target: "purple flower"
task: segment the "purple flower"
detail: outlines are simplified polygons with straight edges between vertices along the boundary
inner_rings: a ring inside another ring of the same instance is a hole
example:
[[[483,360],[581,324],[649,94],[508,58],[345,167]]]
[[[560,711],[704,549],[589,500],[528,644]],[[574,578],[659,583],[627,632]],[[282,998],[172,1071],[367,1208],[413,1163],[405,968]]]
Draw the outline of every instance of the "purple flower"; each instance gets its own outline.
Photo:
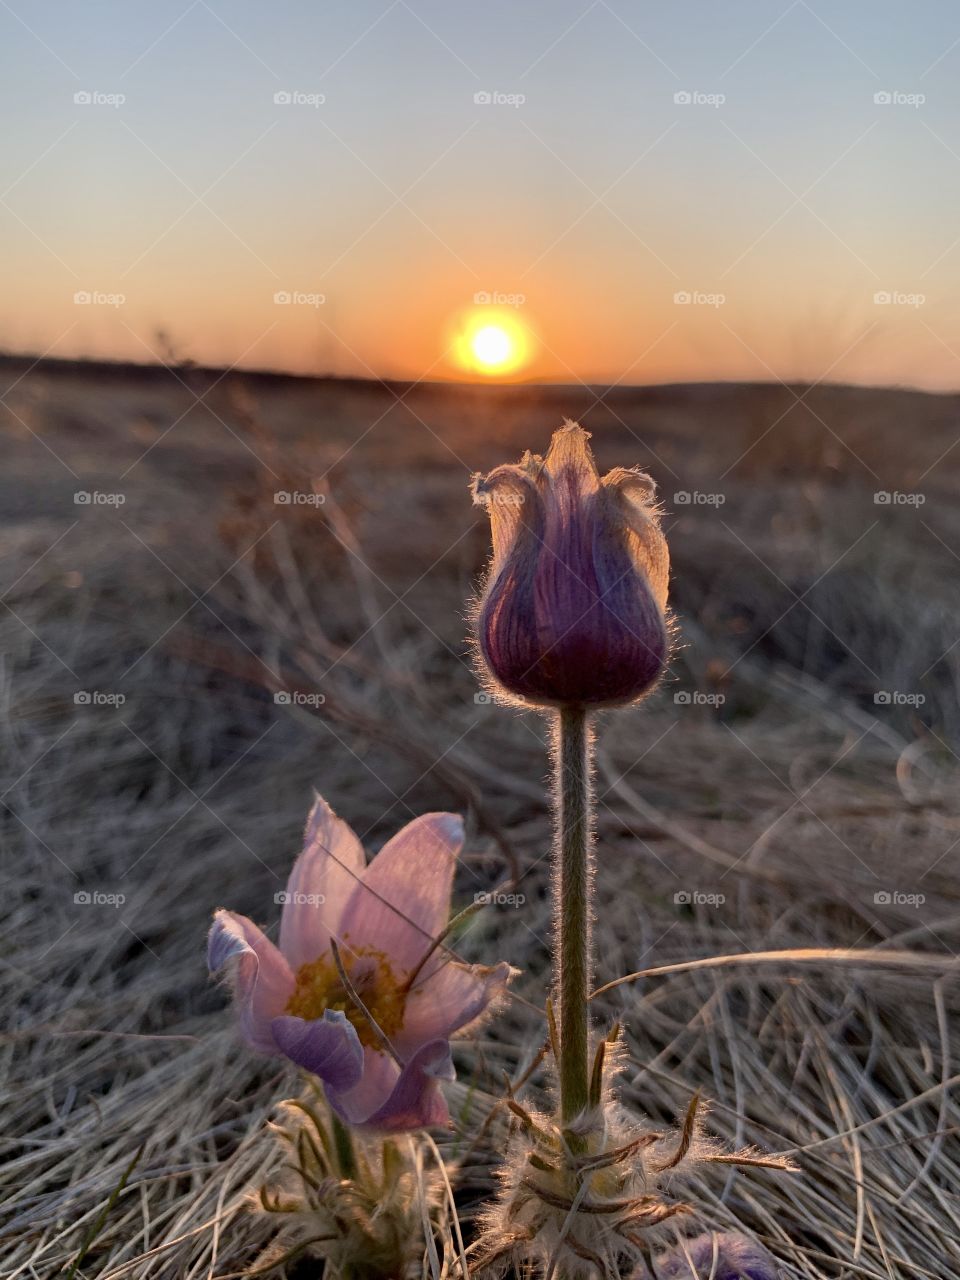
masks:
[[[655,1266],[657,1280],[776,1280],[779,1274],[774,1258],[758,1243],[746,1235],[734,1233],[708,1233],[683,1241],[681,1245],[656,1259]]]
[[[505,962],[491,968],[457,963],[436,940],[448,923],[456,859],[463,840],[462,822],[455,814],[435,813],[419,817],[394,836],[368,866],[357,835],[318,796],[307,822],[304,847],[291,872],[283,902],[278,948],[250,919],[226,910],[216,911],[208,942],[208,965],[213,972],[228,966],[243,1039],[256,1051],[287,1058],[322,1079],[330,1105],[349,1124],[394,1132],[450,1123],[439,1081],[454,1078],[448,1040],[477,1020],[502,993],[512,971]]]
[[[474,480],[474,498],[488,509],[492,525],[493,559],[475,621],[478,649],[497,692],[536,706],[580,705],[590,707],[621,705],[638,699],[653,687],[665,666],[669,650],[666,606],[669,556],[651,479],[642,472],[618,468],[601,478],[587,444],[589,433],[569,421],[554,437],[545,458],[527,453],[518,465],[504,465]]]

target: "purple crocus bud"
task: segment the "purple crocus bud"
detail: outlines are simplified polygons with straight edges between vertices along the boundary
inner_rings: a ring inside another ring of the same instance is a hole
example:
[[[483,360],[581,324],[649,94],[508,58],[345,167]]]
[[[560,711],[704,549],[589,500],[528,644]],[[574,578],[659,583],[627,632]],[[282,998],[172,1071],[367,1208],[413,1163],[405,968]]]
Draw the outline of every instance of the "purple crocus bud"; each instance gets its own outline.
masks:
[[[217,911],[207,944],[210,971],[228,970],[243,1039],[255,1051],[286,1058],[322,1079],[330,1105],[347,1123],[389,1133],[450,1123],[439,1081],[455,1077],[448,1042],[484,1015],[503,993],[512,971],[506,962],[493,967],[461,964],[437,940],[448,923],[455,866],[464,835],[461,819],[454,814],[432,813],[416,819],[391,838],[369,866],[357,835],[318,796],[307,822],[304,847],[286,884],[278,947],[248,918],[226,910]]]
[[[492,526],[493,558],[474,624],[478,649],[495,694],[529,705],[603,707],[631,703],[650,691],[663,671],[670,650],[666,611],[669,559],[651,479],[640,471],[618,468],[601,478],[587,443],[589,434],[569,421],[554,436],[545,458],[527,453],[518,465],[504,465],[473,481],[474,499],[487,508]]]
[[[734,1233],[707,1233],[684,1241],[674,1249],[658,1257],[655,1262],[656,1280],[778,1280],[780,1273],[772,1256],[756,1241],[745,1235]]]

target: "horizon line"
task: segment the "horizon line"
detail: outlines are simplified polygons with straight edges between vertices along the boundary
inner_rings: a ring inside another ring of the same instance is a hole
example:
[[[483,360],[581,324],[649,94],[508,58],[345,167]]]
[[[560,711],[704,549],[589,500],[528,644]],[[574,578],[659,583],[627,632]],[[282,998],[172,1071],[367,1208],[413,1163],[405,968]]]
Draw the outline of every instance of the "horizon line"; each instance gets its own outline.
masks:
[[[155,375],[164,373],[182,381],[181,375],[236,376],[263,380],[328,383],[390,388],[394,387],[501,391],[576,390],[591,392],[605,386],[608,394],[614,391],[631,392],[673,388],[816,387],[839,389],[885,391],[940,397],[960,395],[960,389],[934,389],[903,383],[854,382],[804,379],[697,378],[635,383],[580,380],[557,380],[505,378],[469,379],[435,377],[407,378],[376,375],[302,372],[266,367],[206,364],[188,359],[179,362],[139,361],[116,357],[69,357],[23,352],[0,351],[0,367],[27,365],[26,373],[39,369],[90,374],[96,372],[143,374]]]

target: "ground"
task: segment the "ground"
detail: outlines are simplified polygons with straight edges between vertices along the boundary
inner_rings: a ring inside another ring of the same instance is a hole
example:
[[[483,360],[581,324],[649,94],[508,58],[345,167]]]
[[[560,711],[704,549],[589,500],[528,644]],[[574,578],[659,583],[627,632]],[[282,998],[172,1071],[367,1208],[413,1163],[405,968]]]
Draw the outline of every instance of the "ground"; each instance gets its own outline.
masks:
[[[469,602],[489,549],[485,516],[469,504],[469,474],[544,447],[564,416],[588,427],[602,466],[642,464],[658,482],[672,553],[677,649],[664,685],[643,707],[606,715],[598,727],[597,985],[644,970],[595,1001],[598,1021],[622,1021],[629,1053],[621,1089],[629,1107],[666,1124],[702,1089],[719,1139],[794,1155],[798,1173],[726,1172],[694,1188],[705,1226],[745,1225],[769,1245],[789,1277],[960,1277],[956,1079],[948,1027],[957,1006],[960,689],[959,397],[827,386],[717,385],[628,388],[387,385],[7,361],[3,367],[2,724],[4,837],[2,1275],[70,1274],[95,1278],[229,1276],[252,1263],[272,1233],[246,1200],[280,1158],[265,1121],[296,1080],[239,1045],[223,992],[205,975],[204,937],[213,908],[227,905],[271,926],[314,787],[375,847],[418,811],[447,807],[467,815],[469,836],[456,901],[508,884],[460,941],[470,959],[508,959],[521,970],[509,1008],[456,1051],[460,1079],[451,1091],[458,1127],[440,1149],[462,1165],[458,1203],[466,1234],[504,1146],[503,1070],[519,1079],[540,1047],[549,933],[545,724],[479,697],[466,640]],[[534,1104],[547,1079],[536,1071],[521,1095]]]

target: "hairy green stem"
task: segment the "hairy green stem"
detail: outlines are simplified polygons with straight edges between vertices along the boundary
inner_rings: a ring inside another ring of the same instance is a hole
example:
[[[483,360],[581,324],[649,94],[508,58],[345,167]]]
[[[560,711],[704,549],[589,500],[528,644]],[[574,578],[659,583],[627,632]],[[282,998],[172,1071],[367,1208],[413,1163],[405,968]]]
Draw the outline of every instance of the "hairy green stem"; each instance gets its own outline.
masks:
[[[591,750],[592,744],[586,711],[580,707],[562,707],[558,714],[554,755],[557,840],[555,892],[556,950],[556,1001],[559,1007],[559,1061],[561,1120],[567,1124],[588,1107],[590,1082],[588,1001],[590,976],[593,809]]]
[[[352,1136],[350,1131],[337,1115],[332,1114],[332,1131],[340,1177],[344,1179],[355,1179],[358,1170]]]

